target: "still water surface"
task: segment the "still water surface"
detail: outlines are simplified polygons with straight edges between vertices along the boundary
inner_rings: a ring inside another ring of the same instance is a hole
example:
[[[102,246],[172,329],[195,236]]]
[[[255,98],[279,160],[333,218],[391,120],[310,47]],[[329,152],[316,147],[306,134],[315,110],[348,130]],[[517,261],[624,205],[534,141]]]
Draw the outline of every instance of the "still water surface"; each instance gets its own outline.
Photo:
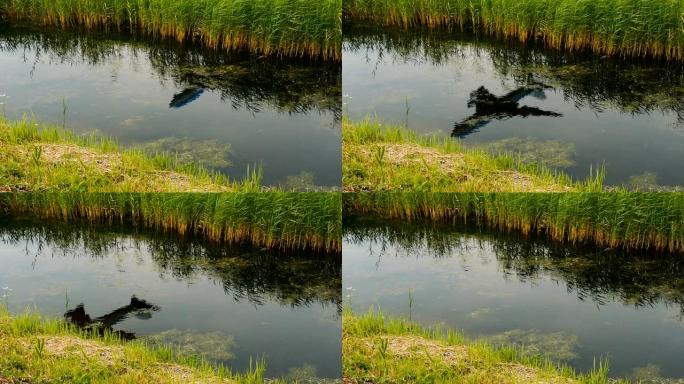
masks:
[[[366,312],[372,305],[393,316],[409,317],[425,325],[439,324],[464,331],[470,338],[484,338],[496,344],[513,344],[525,346],[530,353],[543,353],[556,361],[568,364],[585,372],[593,367],[594,359],[606,358],[610,360],[611,376],[663,380],[654,382],[670,383],[663,378],[684,378],[681,357],[684,353],[684,263],[681,258],[649,255],[623,255],[609,250],[568,248],[539,241],[491,234],[471,228],[423,228],[397,223],[387,223],[358,218],[346,223],[343,247],[343,286],[354,311]],[[409,308],[409,291],[414,303]]]
[[[283,184],[304,189],[318,186],[339,187],[341,170],[341,143],[340,134],[341,82],[339,65],[270,60],[249,55],[225,54],[188,47],[179,47],[174,43],[152,42],[128,36],[98,37],[91,34],[75,34],[0,26],[0,95],[4,95],[0,109],[8,118],[16,119],[26,115],[84,133],[94,132],[116,138],[128,146],[140,146],[153,152],[162,151],[179,153],[182,159],[204,164],[235,178],[243,178],[249,165],[263,167],[265,185]]]
[[[353,119],[362,119],[368,116],[403,125],[425,134],[437,134],[462,139],[467,145],[484,147],[495,152],[517,152],[527,161],[541,162],[579,178],[585,178],[591,169],[605,165],[607,184],[653,189],[684,185],[684,173],[680,170],[684,161],[684,71],[681,66],[613,60],[580,54],[565,55],[519,44],[497,42],[457,33],[423,32],[366,27],[361,25],[345,25],[343,53],[343,87],[344,111]],[[481,94],[498,98],[497,108],[486,110],[471,102],[471,93],[481,88]]]
[[[250,358],[266,360],[268,376],[339,378],[341,374],[340,316],[341,296],[340,260],[323,261],[318,257],[272,255],[261,251],[214,247],[193,241],[113,229],[88,230],[2,219],[0,227],[0,286],[11,288],[7,302],[13,312],[35,307],[46,315],[61,317],[67,312],[72,319],[85,312],[129,336],[171,345],[241,371],[249,368]]]

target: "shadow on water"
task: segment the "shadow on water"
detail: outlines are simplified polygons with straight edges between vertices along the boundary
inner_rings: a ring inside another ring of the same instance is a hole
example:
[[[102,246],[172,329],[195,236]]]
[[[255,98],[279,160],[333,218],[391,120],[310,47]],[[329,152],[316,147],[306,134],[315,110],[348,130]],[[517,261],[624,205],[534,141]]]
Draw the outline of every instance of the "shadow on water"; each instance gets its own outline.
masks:
[[[128,305],[118,308],[107,314],[94,318],[94,319],[86,312],[84,304],[80,304],[73,309],[67,311],[64,316],[67,321],[82,329],[93,331],[101,335],[108,333],[113,334],[124,340],[134,340],[136,337],[135,333],[112,329],[114,326],[127,319],[131,314],[137,318],[142,319],[149,319],[154,311],[158,311],[159,307],[133,296]]]
[[[131,48],[134,57],[145,55],[160,81],[170,80],[185,91],[171,96],[169,108],[181,108],[198,99],[205,90],[219,92],[222,99],[236,109],[244,108],[257,113],[266,108],[273,108],[282,113],[332,112],[338,119],[342,116],[339,101],[341,97],[341,80],[338,66],[324,63],[313,65],[305,61],[287,61],[269,60],[251,55],[232,53],[225,53],[188,46],[179,47],[176,42],[155,42],[123,34],[102,36],[92,33],[84,35],[49,29],[37,30],[31,27],[0,26],[0,51],[7,52],[23,51],[23,60],[34,68],[44,59],[60,63],[83,62],[94,67],[122,56],[124,48]]]
[[[244,246],[211,245],[191,238],[183,239],[165,234],[156,235],[152,232],[139,232],[121,227],[103,227],[93,226],[86,228],[68,225],[45,224],[27,220],[0,219],[0,235],[7,244],[33,243],[37,249],[37,254],[31,256],[37,260],[45,250],[50,250],[53,256],[103,258],[113,251],[124,250],[131,246],[138,250],[146,250],[161,273],[174,278],[191,282],[199,276],[205,276],[219,283],[226,294],[236,301],[245,301],[258,306],[270,301],[275,301],[284,306],[297,307],[306,307],[316,304],[335,306],[341,314],[341,266],[338,258],[332,257],[324,259],[316,255],[296,254],[281,254]],[[160,308],[134,297],[129,305],[107,316],[93,320],[118,318],[113,324],[123,320],[128,314],[125,309],[137,310],[136,305],[147,306],[154,311]],[[80,246],[87,250],[86,254],[75,252]],[[124,317],[110,317],[119,314]]]
[[[537,117],[560,117],[563,115],[555,112],[546,111],[539,108],[519,105],[520,101],[527,96],[531,96],[541,100],[546,98],[544,90],[552,88],[544,84],[530,81],[529,84],[518,88],[502,96],[495,96],[483,86],[472,92],[468,104],[469,108],[475,107],[475,113],[469,117],[455,124],[452,133],[453,137],[463,138],[476,131],[488,124],[493,120],[503,120],[518,117],[526,118],[534,116]]]
[[[341,374],[340,337],[342,298],[341,254],[325,257],[308,253],[276,253],[251,247],[212,244],[197,238],[177,236],[121,226],[115,224],[79,227],[57,222],[39,222],[29,219],[3,217],[0,222],[0,282],[13,290],[7,304],[13,312],[34,307],[46,316],[62,316],[79,327],[101,334],[115,334],[126,340],[141,339],[154,345],[171,347],[184,354],[239,371],[247,370],[255,359],[265,359],[268,377],[313,377],[299,382],[329,382],[321,378],[338,379]]]
[[[218,52],[191,46],[180,47],[174,42],[155,42],[124,34],[101,36],[93,32],[85,35],[47,29],[40,30],[30,27],[0,26],[0,52],[23,52],[23,60],[34,68],[44,59],[59,63],[80,62],[93,66],[104,64],[123,55],[126,48],[131,48],[133,57],[146,56],[160,81],[173,81],[178,88],[185,89],[180,93],[170,96],[169,108],[182,108],[197,100],[206,89],[220,93],[222,100],[230,104],[235,109],[246,109],[256,113],[268,108],[291,114],[316,112],[331,112],[339,120],[341,116],[341,79],[338,66],[324,63],[313,65],[305,61],[289,61],[269,60],[251,55]]]
[[[622,113],[637,114],[647,114],[658,111],[676,113],[679,124],[684,124],[684,68],[673,64],[636,60],[629,61],[599,57],[581,52],[564,53],[510,41],[500,41],[469,34],[452,34],[438,31],[413,33],[393,28],[380,28],[355,24],[345,24],[344,32],[345,38],[344,49],[357,54],[365,52],[368,60],[374,57],[375,62],[371,64],[378,68],[386,62],[400,62],[416,64],[445,65],[455,58],[467,58],[469,48],[475,49],[479,55],[488,55],[498,73],[503,76],[512,76],[520,87],[530,86],[530,74],[534,74],[534,80],[544,89],[562,89],[566,98],[580,106],[588,106],[597,111],[604,111],[608,106],[618,108]],[[378,54],[370,55],[374,50]]]
[[[66,128],[78,134],[92,134],[114,138],[123,146],[138,149],[153,155],[162,151],[178,158],[180,162],[201,165],[236,180],[245,179],[248,169],[261,168],[263,186],[278,186],[288,184],[288,178],[311,175],[314,184],[302,186],[302,190],[336,190],[341,184],[341,64],[300,59],[276,59],[247,54],[204,49],[191,44],[181,45],[174,41],[143,39],[133,35],[112,33],[105,35],[84,31],[66,31],[26,26],[4,26],[0,24],[0,96],[0,112],[12,121],[25,117]]]
[[[496,142],[530,140],[540,143],[563,143],[574,148],[573,157],[558,168],[577,179],[585,179],[591,169],[606,166],[606,186],[621,186],[642,190],[674,190],[684,185],[684,177],[677,167],[684,159],[684,67],[672,63],[611,58],[580,52],[564,53],[529,44],[494,39],[456,31],[418,31],[345,23],[344,28],[344,85],[345,111],[353,121],[374,115],[386,123],[402,124],[421,134],[451,136],[462,139],[466,145],[490,150],[499,147]]]

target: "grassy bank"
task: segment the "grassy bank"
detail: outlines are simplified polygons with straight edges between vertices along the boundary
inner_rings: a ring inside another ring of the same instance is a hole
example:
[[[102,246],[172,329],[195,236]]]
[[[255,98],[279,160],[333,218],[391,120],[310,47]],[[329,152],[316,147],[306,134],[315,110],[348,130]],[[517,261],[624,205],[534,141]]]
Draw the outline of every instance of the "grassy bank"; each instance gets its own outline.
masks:
[[[341,57],[341,0],[295,0],[289,1],[267,0],[155,0],[149,1],[127,0],[100,1],[82,0],[0,0],[0,13],[12,22],[26,22],[63,28],[80,28],[85,30],[120,31],[130,31],[151,37],[171,38],[182,42],[197,42],[212,48],[232,50],[244,50],[263,55],[321,58],[340,61]]]
[[[264,364],[256,364],[253,371],[242,374],[234,374],[222,367],[212,367],[207,363],[189,356],[182,356],[170,348],[151,347],[142,342],[123,342],[110,333],[100,337],[77,329],[58,319],[47,319],[34,312],[13,316],[0,304],[0,383],[46,383],[50,382],[73,383],[171,383],[186,382],[248,384],[264,383]]]
[[[345,215],[352,214],[372,215],[382,218],[410,221],[426,220],[448,222],[466,221],[471,220],[496,230],[548,237],[553,240],[578,244],[594,244],[607,247],[638,250],[666,251],[676,253],[684,253],[684,194],[672,193],[615,193],[508,193],[500,194],[394,193],[350,194],[344,196]]]
[[[29,191],[78,191],[89,192],[96,191],[119,192],[191,192],[260,191],[260,174],[252,171],[244,181],[235,182],[219,174],[213,174],[200,166],[183,163],[174,157],[166,154],[151,155],[139,149],[123,149],[112,139],[104,137],[82,136],[55,126],[43,125],[26,120],[10,122],[0,118],[0,192]]]
[[[599,172],[587,182],[577,182],[561,172],[555,172],[541,165],[524,163],[520,158],[508,155],[493,155],[483,150],[468,148],[451,138],[425,137],[399,126],[385,126],[376,121],[367,120],[356,122],[345,120],[343,124],[343,184],[345,191],[355,192],[366,191],[400,191],[404,190],[421,191],[454,192],[547,192],[592,191],[602,190],[603,173]]]
[[[555,365],[540,357],[530,357],[513,348],[495,349],[486,343],[470,341],[458,332],[423,327],[405,320],[385,318],[381,312],[372,311],[359,317],[346,308],[343,315],[343,369],[346,382],[357,384],[370,382],[378,384],[386,383],[571,383],[601,384],[606,383],[622,383],[618,381],[609,381],[607,365],[602,364],[593,372],[586,374],[577,374],[567,367]]]
[[[680,61],[684,59],[684,21],[681,16],[684,11],[684,2],[680,0],[667,1],[655,0],[597,0],[593,1],[565,0],[556,1],[540,0],[350,0],[344,2],[345,19],[371,22],[390,26],[440,28],[471,30],[496,37],[516,39],[523,41],[538,41],[550,47],[574,51],[579,50],[590,50],[598,54],[643,57],[647,56]]]
[[[246,243],[282,251],[310,251],[331,254],[339,253],[341,249],[341,197],[339,193],[293,193],[274,192],[270,193],[255,193],[195,194],[191,193],[163,194],[154,193],[146,194],[114,193],[110,194],[54,193],[0,194],[0,214],[18,217],[27,216],[73,223],[109,224],[114,223],[173,233],[182,236],[197,236],[209,241],[232,243]]]

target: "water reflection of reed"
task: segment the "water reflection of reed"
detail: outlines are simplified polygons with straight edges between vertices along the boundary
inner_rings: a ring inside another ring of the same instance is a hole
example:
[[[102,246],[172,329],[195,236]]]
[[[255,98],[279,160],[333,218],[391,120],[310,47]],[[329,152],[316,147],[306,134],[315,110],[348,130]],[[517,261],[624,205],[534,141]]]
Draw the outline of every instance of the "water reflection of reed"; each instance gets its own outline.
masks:
[[[133,249],[147,253],[161,274],[171,276],[180,280],[192,281],[202,276],[220,285],[227,294],[237,301],[247,301],[255,305],[262,305],[273,301],[285,306],[300,307],[318,304],[326,306],[333,305],[341,312],[341,259],[322,260],[304,255],[275,255],[266,251],[241,247],[213,246],[191,239],[181,240],[176,237],[137,232],[117,227],[100,227],[78,228],[67,225],[38,224],[30,221],[3,219],[0,223],[0,240],[5,244],[32,244],[37,253],[31,255],[34,259],[46,256],[104,258],[115,252]]]
[[[344,237],[347,242],[370,244],[372,250],[386,256],[389,249],[398,249],[397,256],[449,258],[448,257],[467,257],[477,252],[490,250],[496,259],[505,278],[516,278],[523,282],[534,282],[543,278],[564,282],[569,292],[574,292],[580,300],[590,300],[598,305],[604,305],[612,301],[616,301],[637,307],[648,307],[660,304],[678,307],[684,317],[684,261],[679,257],[638,253],[627,253],[596,247],[576,247],[506,234],[490,232],[472,225],[406,224],[408,223],[379,221],[368,218],[358,217],[345,222]]]
[[[438,65],[449,65],[458,69],[459,62],[464,63],[477,57],[491,61],[494,68],[504,78],[510,78],[520,85],[525,85],[532,73],[538,81],[543,81],[563,91],[565,97],[579,106],[587,106],[599,111],[610,107],[629,114],[648,114],[654,112],[675,113],[679,124],[684,124],[684,69],[678,65],[641,60],[608,59],[604,57],[579,53],[560,53],[554,50],[547,50],[537,46],[486,38],[475,35],[448,33],[436,31],[408,32],[403,29],[370,27],[361,25],[347,24],[344,31],[344,51],[365,56],[366,60],[377,70],[386,62]]]
[[[193,47],[179,47],[175,44],[142,40],[130,36],[122,35],[98,39],[96,34],[83,35],[54,31],[37,31],[29,28],[5,27],[0,30],[0,51],[21,54],[26,63],[32,66],[32,74],[37,65],[45,61],[53,63],[83,63],[93,66],[103,65],[115,59],[148,60],[159,81],[172,81],[178,88],[199,87],[219,93],[224,102],[231,104],[233,108],[246,109],[256,113],[265,109],[276,110],[281,113],[332,113],[337,119],[341,119],[341,73],[339,64],[323,63],[308,66],[306,62],[268,60],[252,55],[225,53]]]

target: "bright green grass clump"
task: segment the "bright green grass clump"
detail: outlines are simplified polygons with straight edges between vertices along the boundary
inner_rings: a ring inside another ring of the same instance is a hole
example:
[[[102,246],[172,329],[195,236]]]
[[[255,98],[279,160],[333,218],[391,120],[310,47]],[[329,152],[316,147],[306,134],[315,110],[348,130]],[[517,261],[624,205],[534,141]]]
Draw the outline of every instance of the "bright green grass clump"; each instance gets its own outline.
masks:
[[[244,243],[284,251],[311,251],[331,255],[341,252],[341,193],[294,193],[272,192],[267,193],[242,193],[206,194],[184,193],[173,194],[101,193],[40,193],[0,195],[0,214],[21,217],[28,215],[39,218],[81,223],[130,225],[145,229],[164,231],[184,236],[198,236],[210,241],[233,243]]]
[[[345,17],[349,19],[404,27],[421,26],[432,28],[456,28],[475,31],[498,37],[518,39],[522,41],[539,41],[550,47],[572,50],[591,50],[599,54],[643,57],[647,56],[684,61],[684,0],[349,0],[344,2]]]
[[[255,384],[264,382],[265,367],[263,363],[256,364],[254,370],[241,374],[234,374],[223,366],[215,367],[206,362],[191,356],[183,356],[173,349],[166,347],[152,347],[141,341],[123,342],[113,334],[97,335],[79,330],[61,320],[45,318],[35,312],[28,312],[18,315],[12,315],[0,304],[0,383],[127,383],[146,384],[191,382],[196,383]]]
[[[345,214],[361,214],[408,221],[423,220],[451,222],[471,220],[501,231],[513,231],[528,235],[542,235],[557,241],[579,244],[588,243],[602,246],[632,250],[649,250],[679,253],[684,252],[684,193],[593,193],[579,192],[575,193],[510,193],[488,194],[465,193],[461,194],[433,193],[382,193],[345,195]]]
[[[224,49],[241,49],[260,54],[296,57],[308,57],[341,60],[341,22],[342,0],[113,0],[109,1],[91,0],[0,0],[0,14],[4,14],[10,21],[26,21],[48,26],[83,28],[89,30],[128,30],[153,37],[173,38],[180,42],[199,41],[208,47]]]
[[[540,165],[524,163],[517,155],[495,155],[480,149],[467,148],[457,140],[435,136],[425,137],[403,127],[386,125],[367,119],[359,122],[343,121],[343,184],[345,191],[423,191],[446,192],[544,192],[599,191],[603,189],[603,172],[599,171],[585,182],[575,182],[567,175]]]
[[[198,165],[182,163],[174,157],[166,154],[150,155],[139,149],[122,149],[113,139],[91,135],[82,136],[55,126],[43,125],[27,120],[8,122],[0,117],[0,192],[28,191],[139,192],[190,192],[257,191],[261,189],[261,176],[259,172],[252,172],[241,182],[232,181],[220,174],[215,174]]]
[[[601,363],[591,372],[579,375],[567,366],[553,364],[547,359],[537,356],[526,356],[523,351],[510,347],[496,349],[482,341],[470,341],[458,332],[436,328],[425,328],[403,319],[387,318],[379,311],[370,310],[366,315],[356,316],[347,307],[343,314],[343,369],[345,378],[350,383],[358,384],[371,382],[376,384],[393,383],[484,383],[551,383],[596,384],[613,383],[618,384],[624,381],[609,380],[607,364]]]

